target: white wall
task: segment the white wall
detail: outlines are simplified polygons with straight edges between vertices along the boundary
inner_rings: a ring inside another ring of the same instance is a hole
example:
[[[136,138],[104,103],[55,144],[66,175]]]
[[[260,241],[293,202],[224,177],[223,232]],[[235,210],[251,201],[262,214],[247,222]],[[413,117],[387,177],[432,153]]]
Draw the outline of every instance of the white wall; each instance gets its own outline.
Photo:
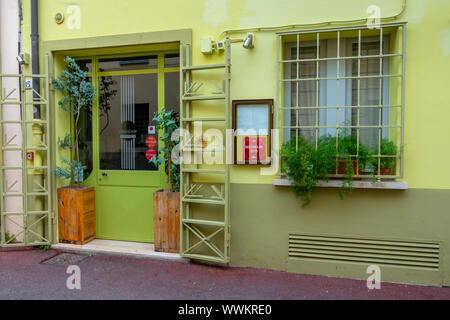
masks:
[[[19,32],[18,4],[17,0],[0,0],[0,43],[1,73],[14,74],[19,74],[19,67],[16,58],[18,54],[18,30]],[[20,125],[14,124],[3,124],[2,142],[7,141],[16,136],[10,143],[21,147],[21,129]],[[5,172],[5,177],[3,183],[4,187],[11,186],[16,180],[16,183],[10,192],[22,192],[22,177],[21,170],[10,170]],[[20,91],[18,78],[4,78],[1,87],[2,93],[6,92],[7,96],[13,89],[17,89],[8,98],[20,100]],[[3,162],[5,166],[22,166],[21,151],[5,151],[3,154]],[[23,212],[23,202],[21,197],[9,197],[9,199],[5,199],[5,206],[1,211],[10,212]],[[3,112],[3,120],[20,120],[20,109],[19,105],[4,105]],[[7,232],[11,235],[17,235],[22,229],[10,221],[6,223]],[[16,223],[22,225],[23,220],[16,218]],[[22,241],[23,235],[17,237],[17,241]]]

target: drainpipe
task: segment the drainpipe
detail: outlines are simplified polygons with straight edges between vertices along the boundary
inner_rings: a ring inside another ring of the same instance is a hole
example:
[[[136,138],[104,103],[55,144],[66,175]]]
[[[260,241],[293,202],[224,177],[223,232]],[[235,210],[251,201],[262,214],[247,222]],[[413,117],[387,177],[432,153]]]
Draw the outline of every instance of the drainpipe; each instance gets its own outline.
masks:
[[[32,74],[40,74],[39,61],[39,42],[38,19],[38,0],[30,0],[31,16],[31,44],[32,66]],[[42,169],[35,169],[27,171],[27,176],[28,184],[34,186],[34,183],[37,182],[44,186],[44,173]],[[34,123],[32,126],[33,145],[39,145],[43,137],[43,127],[38,123]],[[43,165],[43,159],[42,154],[38,151],[34,151],[34,159],[31,161],[27,160],[29,166],[39,167]],[[38,99],[40,92],[40,78],[32,78],[33,89],[37,92],[33,92],[33,98]],[[39,211],[44,209],[44,203],[41,197],[36,197],[32,206],[34,210]],[[33,117],[36,121],[41,119],[41,109],[40,105],[33,105]],[[44,234],[44,227],[42,222],[38,225],[36,225],[34,231],[39,234]],[[34,221],[29,221],[30,225],[34,223]]]
[[[31,0],[31,40],[32,62],[32,74],[39,74],[39,44],[38,21],[38,0]],[[33,78],[33,89],[38,93],[40,93],[40,78]],[[35,104],[34,109],[34,113],[33,117],[36,119],[40,119],[40,106]],[[33,93],[34,98],[38,98],[37,93]]]
[[[19,55],[21,54],[22,42],[22,26],[23,16],[21,0],[17,0],[18,10],[18,54]],[[22,66],[19,62],[19,74],[23,73],[22,72]],[[19,91],[21,94],[21,89],[19,86]],[[19,84],[20,85],[21,85],[20,81]]]

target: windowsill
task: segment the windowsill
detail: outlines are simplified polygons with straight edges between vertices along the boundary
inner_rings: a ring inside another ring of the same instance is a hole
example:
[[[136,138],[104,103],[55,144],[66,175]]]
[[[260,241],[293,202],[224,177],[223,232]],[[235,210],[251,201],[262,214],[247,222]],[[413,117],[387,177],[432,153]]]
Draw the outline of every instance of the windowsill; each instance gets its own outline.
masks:
[[[378,181],[374,183],[370,181],[361,181],[355,180],[357,181],[353,181],[353,187],[356,189],[375,189],[398,190],[408,190],[408,182],[386,181]],[[324,181],[320,181],[317,185],[317,187],[326,188],[340,188],[342,185],[342,180],[329,180],[328,182]],[[290,180],[286,178],[282,178],[280,179],[273,179],[273,186],[291,186]]]

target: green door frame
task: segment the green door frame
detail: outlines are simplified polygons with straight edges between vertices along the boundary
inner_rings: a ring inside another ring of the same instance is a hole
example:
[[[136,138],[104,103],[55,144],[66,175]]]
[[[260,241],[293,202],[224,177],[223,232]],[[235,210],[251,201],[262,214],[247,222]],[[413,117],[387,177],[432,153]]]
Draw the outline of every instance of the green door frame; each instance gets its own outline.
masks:
[[[41,48],[41,59],[47,54],[50,58],[50,78],[54,78],[59,70],[56,63],[58,58],[69,54],[74,57],[102,55],[109,54],[130,54],[138,52],[153,52],[156,50],[164,51],[172,49],[178,49],[180,44],[192,44],[192,29],[178,29],[180,30],[161,31],[118,35],[104,36],[72,39],[60,40],[44,41]],[[56,119],[60,119],[57,114],[57,102],[55,98],[55,94],[51,89],[50,96],[50,108],[56,111],[52,113],[51,126],[51,145],[55,147],[57,139],[57,133],[59,129]],[[52,194],[53,210],[57,210],[57,205],[56,188],[60,186],[54,175],[52,176]],[[52,215],[55,217],[52,221],[53,226],[52,229],[53,233],[52,240],[53,243],[58,243],[58,225],[57,212]],[[50,163],[51,167],[55,168],[58,161],[56,148],[52,148]]]

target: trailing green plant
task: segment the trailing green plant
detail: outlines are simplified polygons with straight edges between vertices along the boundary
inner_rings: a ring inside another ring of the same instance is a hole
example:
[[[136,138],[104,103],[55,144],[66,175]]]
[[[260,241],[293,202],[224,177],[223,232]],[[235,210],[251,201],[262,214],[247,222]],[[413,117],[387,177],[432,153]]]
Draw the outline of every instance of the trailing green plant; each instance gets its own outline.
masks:
[[[341,135],[337,138],[334,136],[323,136],[318,140],[317,147],[307,141],[302,137],[293,137],[283,145],[281,150],[282,164],[282,171],[290,180],[295,194],[303,200],[302,206],[304,207],[308,205],[319,181],[322,180],[329,181],[330,175],[335,174],[340,162],[344,164],[344,176],[339,193],[340,198],[343,199],[345,193],[352,193],[354,173],[359,170],[363,171],[373,158],[371,154],[367,148],[360,144],[358,146],[356,137],[349,135]],[[355,162],[359,163],[357,169]]]
[[[296,195],[302,199],[302,207],[307,206],[310,202],[316,186],[320,179],[329,180],[329,173],[335,165],[335,149],[333,150],[332,146],[325,141],[319,144],[317,149],[302,137],[294,137],[283,145],[280,153],[283,159],[282,166],[282,170],[289,178],[292,184],[293,190]]]
[[[169,191],[178,191],[180,187],[180,166],[172,160],[173,149],[178,145],[177,139],[172,138],[175,131],[179,129],[179,113],[175,111],[169,111],[164,108],[160,112],[156,112],[153,119],[157,123],[156,128],[164,132],[160,140],[163,140],[164,147],[159,150],[158,154],[149,161],[156,166],[163,165],[168,179],[168,187]]]
[[[81,112],[90,110],[95,93],[92,85],[89,80],[87,71],[83,71],[73,58],[65,57],[66,69],[62,70],[62,75],[53,81],[55,91],[60,91],[62,94],[62,99],[58,102],[60,109],[70,112],[74,120],[74,135],[68,134],[63,138],[58,140],[60,147],[64,149],[73,149],[72,157],[75,158],[70,160],[62,159],[62,163],[66,164],[66,168],[58,167],[54,171],[57,177],[70,179],[70,186],[75,184],[80,185],[84,178],[83,172],[86,167],[81,164],[79,152],[80,148],[79,143],[79,121]]]
[[[381,141],[380,150],[380,155],[385,156],[396,156],[398,153],[398,149],[394,142],[389,140],[385,138]],[[380,160],[380,168],[383,169],[389,169],[393,170],[395,166],[397,158],[393,157],[381,157]],[[378,168],[378,161],[376,161],[375,167]]]
[[[338,161],[343,161],[345,165],[345,169],[343,183],[339,191],[340,198],[343,199],[345,193],[353,193],[354,189],[353,179],[355,172],[361,171],[364,172],[367,166],[370,165],[373,158],[371,153],[368,148],[361,144],[358,144],[357,136],[345,134],[345,132],[341,132],[337,140],[338,145],[337,149],[338,149],[337,157]]]

